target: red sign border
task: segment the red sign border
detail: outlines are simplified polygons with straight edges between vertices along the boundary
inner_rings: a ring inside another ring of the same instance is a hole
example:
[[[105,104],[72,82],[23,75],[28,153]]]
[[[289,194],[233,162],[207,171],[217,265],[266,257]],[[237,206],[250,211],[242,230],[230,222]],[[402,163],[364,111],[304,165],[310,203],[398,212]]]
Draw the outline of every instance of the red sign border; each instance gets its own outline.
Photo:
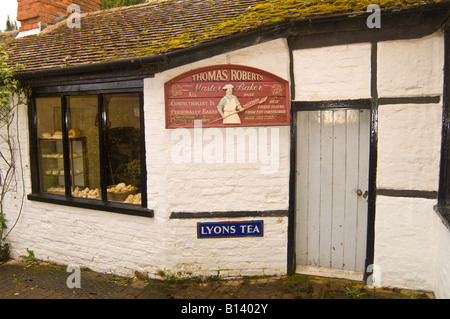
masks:
[[[193,75],[199,73],[217,69],[235,69],[257,73],[274,79],[282,84],[284,88],[286,99],[286,103],[285,107],[286,111],[286,121],[278,123],[272,123],[268,124],[264,122],[247,124],[232,124],[208,126],[209,127],[254,127],[277,126],[290,126],[291,118],[290,109],[291,105],[290,92],[290,86],[288,81],[278,76],[266,71],[252,67],[233,64],[221,64],[217,65],[213,65],[199,68],[186,72],[175,77],[168,81],[164,85],[165,120],[165,129],[188,128],[193,128],[193,126],[169,127],[169,103],[168,88],[175,83],[182,79]]]

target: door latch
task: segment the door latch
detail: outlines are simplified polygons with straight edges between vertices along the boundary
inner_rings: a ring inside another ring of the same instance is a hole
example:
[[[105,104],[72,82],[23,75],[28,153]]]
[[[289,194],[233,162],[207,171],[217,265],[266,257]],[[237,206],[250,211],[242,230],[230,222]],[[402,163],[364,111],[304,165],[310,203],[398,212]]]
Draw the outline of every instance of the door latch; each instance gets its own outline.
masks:
[[[359,197],[361,197],[361,196],[366,199],[368,196],[368,191],[365,191],[363,194],[362,190],[358,189],[356,192]]]

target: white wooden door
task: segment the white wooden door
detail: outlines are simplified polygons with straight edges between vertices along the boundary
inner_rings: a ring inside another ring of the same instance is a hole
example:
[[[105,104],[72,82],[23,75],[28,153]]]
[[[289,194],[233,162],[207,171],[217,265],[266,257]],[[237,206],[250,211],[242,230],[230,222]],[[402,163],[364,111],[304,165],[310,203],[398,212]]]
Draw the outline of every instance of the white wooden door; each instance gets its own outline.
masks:
[[[337,109],[331,110],[297,112],[296,194],[296,272],[356,279],[362,279],[366,254],[366,245],[369,157],[370,131],[370,110],[360,109]]]

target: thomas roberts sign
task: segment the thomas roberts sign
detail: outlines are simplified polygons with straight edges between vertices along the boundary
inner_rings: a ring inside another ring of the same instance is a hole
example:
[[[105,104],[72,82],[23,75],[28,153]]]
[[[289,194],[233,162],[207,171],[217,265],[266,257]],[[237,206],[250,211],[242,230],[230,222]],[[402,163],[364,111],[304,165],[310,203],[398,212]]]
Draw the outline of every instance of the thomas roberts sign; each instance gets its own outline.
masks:
[[[199,222],[197,225],[197,234],[198,238],[216,238],[239,237],[262,237],[264,225],[263,220],[257,220],[255,221],[224,222],[204,222],[206,223]]]
[[[170,129],[179,128],[194,128],[194,121],[201,121],[203,127],[258,126],[288,126],[290,122],[290,110],[289,83],[285,80],[262,70],[239,65],[216,65],[187,72],[165,83],[165,104],[166,128]]]

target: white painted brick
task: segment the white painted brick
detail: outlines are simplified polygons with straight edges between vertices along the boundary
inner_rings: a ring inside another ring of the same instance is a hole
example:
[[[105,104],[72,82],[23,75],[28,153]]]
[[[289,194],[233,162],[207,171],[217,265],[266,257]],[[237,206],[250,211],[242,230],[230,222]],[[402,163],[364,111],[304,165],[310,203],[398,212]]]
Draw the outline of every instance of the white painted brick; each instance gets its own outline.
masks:
[[[169,216],[171,211],[175,210],[188,211],[203,211],[248,210],[251,206],[251,210],[278,209],[286,209],[288,205],[289,153],[289,127],[276,127],[280,132],[280,153],[278,166],[281,183],[283,187],[283,192],[276,195],[279,200],[272,200],[273,194],[266,201],[268,193],[265,188],[274,181],[274,175],[261,175],[261,168],[270,165],[265,163],[249,163],[248,153],[245,159],[246,163],[226,163],[226,157],[222,156],[224,163],[206,164],[204,157],[201,163],[194,163],[191,156],[191,163],[178,164],[173,162],[170,151],[176,145],[176,141],[171,140],[173,130],[166,130],[163,124],[149,129],[150,136],[159,136],[159,140],[164,142],[163,148],[156,148],[148,144],[148,166],[157,165],[159,170],[166,172],[161,176],[148,174],[150,190],[164,197],[166,205],[153,208],[163,216]],[[157,74],[153,78],[145,80],[145,87],[151,100],[146,103],[146,117],[150,120],[156,119],[160,122],[164,122],[164,105],[163,84],[167,81],[180,74],[199,67],[214,64],[242,64],[260,68],[259,57],[254,56],[257,51],[273,52],[273,61],[263,64],[265,70],[287,79],[289,75],[288,51],[285,41],[278,40],[249,49],[240,50],[233,53],[209,59]],[[245,179],[253,180],[255,184],[246,188],[239,184],[240,180],[245,184]],[[226,137],[225,129],[220,129],[222,136]],[[203,140],[203,150],[209,143]],[[194,147],[192,143],[191,152],[193,157]],[[195,136],[190,128],[191,138]],[[164,208],[166,212],[159,211]],[[284,47],[286,51],[279,49]],[[245,196],[251,194],[256,196]]]
[[[436,265],[434,269],[435,273],[435,279],[434,292],[436,297],[442,299],[450,299],[450,248],[450,232],[446,226],[442,223],[440,219],[437,219],[436,224],[437,241],[436,258]]]
[[[382,286],[397,287],[412,289],[434,290],[434,271],[436,252],[436,222],[438,218],[433,208],[437,201],[426,199],[377,196],[375,234],[375,254],[374,263],[379,267],[379,271],[376,275]]]
[[[231,274],[236,276],[249,273],[256,275],[286,273],[287,219],[264,218],[267,236],[255,239],[238,239],[211,241],[197,239],[197,220],[174,220],[169,218],[171,211],[211,211],[273,209],[288,209],[289,157],[289,127],[280,127],[280,142],[279,175],[261,176],[259,163],[201,164],[174,165],[171,160],[170,147],[172,142],[170,131],[165,129],[164,116],[164,82],[173,77],[190,70],[207,65],[233,63],[261,68],[289,80],[289,54],[285,40],[277,40],[268,43],[211,58],[160,74],[153,78],[144,80],[145,136],[146,140],[148,200],[149,207],[155,210],[155,218],[146,218],[63,206],[25,200],[25,205],[20,219],[10,237],[12,244],[12,257],[26,255],[26,248],[33,250],[37,258],[65,264],[74,263],[99,271],[131,276],[135,270],[149,273],[154,278],[159,270],[187,270],[199,275]],[[21,110],[20,140],[23,152],[26,194],[31,193],[31,180],[28,162],[28,150],[27,113],[25,105]],[[12,221],[17,215],[17,194],[12,194],[5,206]],[[270,252],[270,263],[260,257],[263,252]],[[271,54],[272,61],[268,64],[260,53]]]
[[[378,42],[378,93],[379,97],[393,97],[410,96],[433,95],[442,95],[443,86],[444,41],[444,40],[442,32],[438,32],[423,38],[417,39]]]
[[[417,105],[413,104],[405,105],[380,105],[378,115],[378,156],[377,179],[378,188],[422,190],[436,191],[438,189],[441,139],[442,106],[438,104]]]
[[[343,45],[299,50],[293,52],[295,80],[295,100],[300,101],[328,100],[337,99],[369,98],[371,95],[370,91],[371,83],[371,43],[364,43],[360,44]]]

